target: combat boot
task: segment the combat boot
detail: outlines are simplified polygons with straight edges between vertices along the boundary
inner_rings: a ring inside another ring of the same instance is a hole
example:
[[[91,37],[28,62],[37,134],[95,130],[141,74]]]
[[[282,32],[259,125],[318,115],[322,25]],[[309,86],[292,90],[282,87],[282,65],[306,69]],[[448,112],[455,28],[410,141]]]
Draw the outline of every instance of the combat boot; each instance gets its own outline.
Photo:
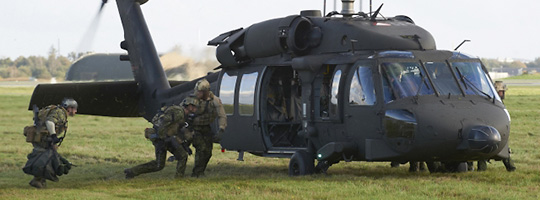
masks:
[[[47,183],[45,178],[41,178],[41,183],[44,188],[48,187],[47,186]]]
[[[30,186],[40,189],[44,187],[42,183],[42,179],[37,177],[34,177],[29,183]]]
[[[125,176],[126,179],[131,179],[135,177],[136,176],[131,169],[126,169],[124,170]]]
[[[512,160],[510,159],[512,158],[507,158],[509,159],[503,159],[502,161],[507,171],[511,172],[516,170],[516,168]]]

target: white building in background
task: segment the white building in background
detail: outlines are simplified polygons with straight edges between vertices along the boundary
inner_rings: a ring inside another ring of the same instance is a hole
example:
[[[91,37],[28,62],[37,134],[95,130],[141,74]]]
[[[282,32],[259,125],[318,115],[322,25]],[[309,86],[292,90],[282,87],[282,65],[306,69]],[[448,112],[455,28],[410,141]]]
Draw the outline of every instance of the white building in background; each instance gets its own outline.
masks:
[[[496,79],[500,79],[504,78],[509,77],[509,73],[507,72],[489,72],[489,76],[494,80]]]

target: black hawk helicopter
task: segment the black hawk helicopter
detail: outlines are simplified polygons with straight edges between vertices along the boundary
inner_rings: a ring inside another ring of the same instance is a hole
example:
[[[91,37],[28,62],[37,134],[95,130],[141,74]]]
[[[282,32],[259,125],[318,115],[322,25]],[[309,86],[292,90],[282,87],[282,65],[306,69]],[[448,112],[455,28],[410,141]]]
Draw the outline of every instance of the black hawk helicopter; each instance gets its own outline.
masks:
[[[303,11],[299,14],[265,21],[224,33],[209,41],[209,45],[217,46],[216,55],[221,65],[216,68],[221,70],[204,76],[211,84],[211,90],[221,98],[227,114],[228,126],[223,135],[221,145],[225,149],[239,152],[239,160],[245,151],[259,156],[290,158],[289,175],[302,175],[325,171],[330,165],[343,161],[422,161],[446,163],[447,168],[466,170],[466,161],[485,159],[502,159],[508,157],[508,141],[510,133],[510,116],[494,88],[486,69],[479,59],[456,51],[438,50],[431,34],[417,25],[407,16],[379,18],[380,6],[375,12],[367,14],[353,11],[354,0],[342,0],[343,9],[340,13],[334,11],[322,16],[320,11],[313,10]],[[79,114],[124,117],[143,117],[148,120],[164,105],[177,104],[192,93],[197,80],[171,83],[166,78],[140,7],[147,0],[116,0],[123,27],[125,40],[119,45],[128,52],[119,59],[129,61],[136,81],[51,84],[40,84],[35,88],[30,105],[43,106],[57,102],[68,95],[80,103]]]

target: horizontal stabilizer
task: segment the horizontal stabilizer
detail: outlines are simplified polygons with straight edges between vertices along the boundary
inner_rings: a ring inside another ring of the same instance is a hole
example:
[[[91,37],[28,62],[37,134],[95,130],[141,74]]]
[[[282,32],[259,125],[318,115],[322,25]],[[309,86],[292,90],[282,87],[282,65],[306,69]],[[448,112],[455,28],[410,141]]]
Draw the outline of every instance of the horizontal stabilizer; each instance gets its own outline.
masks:
[[[32,105],[36,105],[40,108],[53,104],[60,104],[65,97],[70,97],[74,99],[78,102],[78,114],[98,115],[102,116],[125,117],[138,117],[143,116],[138,112],[139,96],[137,89],[138,87],[136,81],[121,81],[119,82],[95,82],[73,83],[45,84],[39,84],[34,90],[29,106],[29,110],[32,110]]]

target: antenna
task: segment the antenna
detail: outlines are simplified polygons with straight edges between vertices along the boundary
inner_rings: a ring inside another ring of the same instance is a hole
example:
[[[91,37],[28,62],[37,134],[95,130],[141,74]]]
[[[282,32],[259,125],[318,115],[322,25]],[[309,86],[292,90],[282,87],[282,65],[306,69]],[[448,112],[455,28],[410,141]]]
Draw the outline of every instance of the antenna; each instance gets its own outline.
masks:
[[[371,15],[371,21],[376,21],[376,18],[382,8],[382,6],[385,4],[381,4],[379,8],[375,11],[376,12],[372,14],[374,15]]]
[[[464,40],[453,50],[456,51],[466,42],[471,42],[471,40],[465,39],[467,40]]]
[[[370,0],[370,7],[369,5],[370,9],[370,13],[369,11],[370,14],[370,18],[372,14],[372,0]]]
[[[323,3],[323,15],[326,15],[326,0],[324,0]]]

